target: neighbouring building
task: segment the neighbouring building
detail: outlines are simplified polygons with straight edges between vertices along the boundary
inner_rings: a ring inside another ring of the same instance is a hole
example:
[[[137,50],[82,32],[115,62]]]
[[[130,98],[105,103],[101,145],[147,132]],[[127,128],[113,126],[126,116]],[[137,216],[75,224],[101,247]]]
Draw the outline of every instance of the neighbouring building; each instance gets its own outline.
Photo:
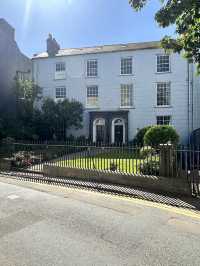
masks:
[[[196,69],[194,64],[190,63],[178,54],[167,54],[160,47],[160,43],[156,42],[134,43],[70,49],[61,49],[56,41],[50,34],[47,43],[47,52],[34,55],[32,60],[33,64],[33,76],[36,83],[43,88],[43,96],[52,98],[56,100],[61,100],[65,98],[75,99],[83,103],[85,109],[84,114],[83,130],[74,130],[72,134],[89,136],[93,141],[125,142],[133,139],[139,129],[143,128],[144,126],[157,124],[161,125],[166,124],[171,124],[176,128],[181,137],[181,142],[187,142],[190,133],[195,129],[200,127],[200,94],[199,90],[200,86],[200,79],[196,75]]]
[[[14,79],[17,76],[22,79],[25,78],[31,78],[32,73],[32,64],[31,60],[26,55],[22,54],[15,40],[15,31],[13,27],[4,19],[0,17],[0,99],[5,99],[11,96],[11,89],[13,85]],[[4,108],[3,104],[7,104],[5,100],[1,101],[1,107]]]

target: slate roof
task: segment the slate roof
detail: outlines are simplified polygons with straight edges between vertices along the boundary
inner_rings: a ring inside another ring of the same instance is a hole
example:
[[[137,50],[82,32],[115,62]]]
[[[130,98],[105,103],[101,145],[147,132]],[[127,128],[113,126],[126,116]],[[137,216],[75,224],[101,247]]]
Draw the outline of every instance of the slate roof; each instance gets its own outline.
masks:
[[[125,44],[121,44],[107,45],[90,47],[78,48],[74,48],[60,49],[56,57],[59,57],[73,55],[91,54],[104,53],[114,52],[125,51],[139,50],[150,49],[155,49],[160,47],[160,42],[158,41],[154,41],[150,42],[132,43]],[[48,58],[48,56],[47,52],[42,52],[44,53],[35,54],[33,57],[33,59],[44,58]]]

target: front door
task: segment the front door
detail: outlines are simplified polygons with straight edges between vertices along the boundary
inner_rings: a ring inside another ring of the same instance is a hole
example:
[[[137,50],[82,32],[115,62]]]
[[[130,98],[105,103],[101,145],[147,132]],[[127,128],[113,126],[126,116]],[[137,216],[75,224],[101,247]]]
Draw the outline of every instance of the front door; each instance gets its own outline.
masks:
[[[105,126],[103,125],[96,125],[96,141],[99,142],[104,142],[105,138]]]
[[[115,143],[123,143],[123,125],[115,125]]]

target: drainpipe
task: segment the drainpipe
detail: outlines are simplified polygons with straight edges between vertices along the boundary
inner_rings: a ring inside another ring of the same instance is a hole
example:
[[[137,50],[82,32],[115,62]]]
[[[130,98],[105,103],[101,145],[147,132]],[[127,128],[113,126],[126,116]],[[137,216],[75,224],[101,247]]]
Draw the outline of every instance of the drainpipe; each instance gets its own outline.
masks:
[[[188,59],[187,62],[187,77],[186,81],[187,85],[188,97],[188,142],[190,145],[190,64]]]
[[[191,144],[190,141],[190,136],[194,129],[194,90],[193,85],[194,67],[193,62],[190,58],[187,62],[187,77],[188,95],[188,143]]]
[[[191,65],[191,72],[190,70],[191,76],[190,80],[191,96],[191,123],[192,123],[191,125],[191,129],[193,133],[194,129],[194,85],[193,87],[194,81],[194,66],[192,62]]]

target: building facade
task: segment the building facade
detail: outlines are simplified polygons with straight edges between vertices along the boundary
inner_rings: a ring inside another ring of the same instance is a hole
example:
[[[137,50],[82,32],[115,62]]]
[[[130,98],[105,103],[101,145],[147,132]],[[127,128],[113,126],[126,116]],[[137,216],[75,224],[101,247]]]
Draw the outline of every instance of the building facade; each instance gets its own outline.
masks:
[[[31,77],[32,64],[31,60],[26,55],[22,54],[15,40],[15,31],[13,27],[5,20],[1,18],[0,21],[0,94],[1,106],[4,111],[7,103],[5,99],[11,96],[12,92],[11,89],[13,85],[15,77],[24,78]]]
[[[186,60],[179,54],[167,54],[160,47],[160,42],[141,43],[120,45],[109,45],[105,46],[71,49],[61,49],[57,43],[53,53],[48,51],[48,46],[47,52],[35,55],[33,59],[33,76],[36,83],[43,88],[43,97],[50,97],[56,100],[61,100],[65,98],[74,99],[83,103],[85,109],[84,114],[83,128],[80,130],[75,130],[71,132],[77,136],[83,135],[90,138],[94,141],[125,142],[133,139],[138,130],[148,125],[162,124],[171,124],[176,128],[181,137],[181,142],[187,142],[188,137],[193,130],[200,127],[199,106],[200,106],[199,79],[195,73],[195,66]],[[47,43],[48,44],[55,40],[50,36]]]

